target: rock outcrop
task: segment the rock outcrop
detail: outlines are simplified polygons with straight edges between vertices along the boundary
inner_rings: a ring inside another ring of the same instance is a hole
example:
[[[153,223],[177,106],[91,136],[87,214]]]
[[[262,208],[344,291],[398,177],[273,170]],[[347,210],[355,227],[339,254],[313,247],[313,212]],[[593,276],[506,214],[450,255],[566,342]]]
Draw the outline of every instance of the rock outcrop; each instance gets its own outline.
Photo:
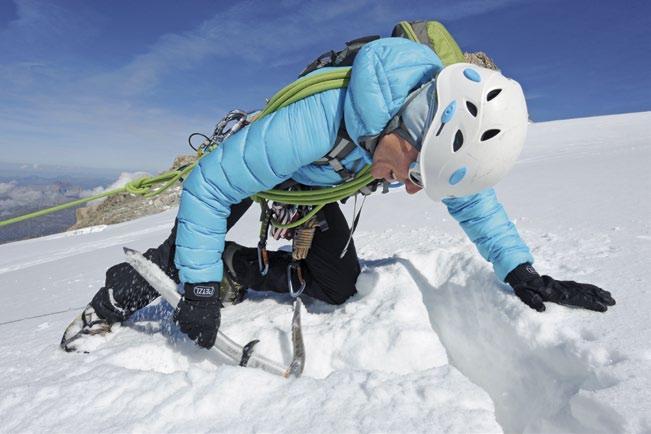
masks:
[[[76,223],[69,230],[105,224],[112,224],[124,222],[148,215],[159,213],[178,205],[181,189],[181,184],[177,183],[159,195],[149,198],[124,193],[109,197],[100,203],[76,209]],[[170,170],[174,170],[196,161],[196,156],[182,155],[176,158]]]
[[[495,70],[499,70],[499,69],[491,58],[485,53],[481,51],[476,52],[464,52],[464,55],[466,62],[470,63],[487,68]]]

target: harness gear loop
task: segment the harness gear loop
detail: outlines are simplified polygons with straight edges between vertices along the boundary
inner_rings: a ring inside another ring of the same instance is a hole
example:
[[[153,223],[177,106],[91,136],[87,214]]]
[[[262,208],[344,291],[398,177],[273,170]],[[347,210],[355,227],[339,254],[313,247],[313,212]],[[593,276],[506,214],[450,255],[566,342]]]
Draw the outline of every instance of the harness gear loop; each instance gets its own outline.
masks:
[[[309,214],[312,207],[304,205],[295,205],[273,202],[271,209],[272,216],[271,223],[270,232],[274,239],[279,240],[282,238],[289,240],[293,238],[294,234],[294,228],[298,227],[310,219],[310,217],[305,218]]]

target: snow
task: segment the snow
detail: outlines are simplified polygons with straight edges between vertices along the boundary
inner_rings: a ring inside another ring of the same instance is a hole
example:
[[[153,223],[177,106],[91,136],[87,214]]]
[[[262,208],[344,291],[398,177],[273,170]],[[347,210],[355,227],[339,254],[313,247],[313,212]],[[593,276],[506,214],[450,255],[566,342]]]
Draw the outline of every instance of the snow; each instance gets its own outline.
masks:
[[[547,311],[539,314],[525,306],[499,281],[442,206],[398,191],[368,199],[355,239],[363,267],[356,296],[340,307],[309,301],[302,318],[307,357],[304,377],[288,380],[254,369],[233,367],[191,343],[172,325],[170,307],[164,302],[153,303],[95,345],[90,354],[66,354],[57,345],[65,327],[102,284],[106,268],[123,260],[122,245],[145,251],[168,236],[175,210],[129,222],[0,245],[0,404],[0,432],[69,431],[136,432],[521,432],[531,433],[584,432],[651,433],[651,327],[647,318],[651,307],[648,273],[651,250],[651,174],[651,112],[631,114],[533,124],[521,160],[497,192],[533,252],[538,270],[557,278],[593,282],[611,291],[619,303],[604,314],[547,304]],[[260,338],[258,352],[285,363],[290,359],[291,302],[287,296],[251,293],[249,301],[223,309],[223,332],[241,343]],[[256,242],[257,215],[250,211],[228,237],[251,246]]]

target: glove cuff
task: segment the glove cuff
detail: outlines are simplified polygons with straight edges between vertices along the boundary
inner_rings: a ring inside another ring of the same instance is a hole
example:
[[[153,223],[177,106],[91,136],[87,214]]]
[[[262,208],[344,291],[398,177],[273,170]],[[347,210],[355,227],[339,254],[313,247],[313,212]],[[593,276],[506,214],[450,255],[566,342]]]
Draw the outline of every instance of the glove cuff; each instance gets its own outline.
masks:
[[[513,287],[524,284],[533,280],[540,278],[540,276],[534,268],[530,263],[524,263],[519,265],[515,268],[506,276],[505,280],[509,285]]]
[[[219,290],[220,282],[206,282],[204,283],[185,283],[184,288],[185,292],[184,297],[186,300],[209,304],[219,303]]]

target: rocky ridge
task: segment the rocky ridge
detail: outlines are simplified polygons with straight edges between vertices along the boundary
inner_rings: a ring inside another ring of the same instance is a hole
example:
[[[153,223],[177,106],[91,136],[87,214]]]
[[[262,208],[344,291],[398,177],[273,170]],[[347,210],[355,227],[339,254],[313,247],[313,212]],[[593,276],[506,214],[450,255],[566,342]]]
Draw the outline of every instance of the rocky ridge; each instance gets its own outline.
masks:
[[[477,52],[464,52],[464,55],[466,62],[494,70],[499,70],[499,69],[493,60],[484,52],[479,51]]]
[[[150,198],[124,193],[109,197],[100,203],[76,209],[76,223],[68,229],[70,230],[80,229],[85,227],[109,224],[114,224],[132,220],[137,218],[162,212],[178,205],[181,191],[181,184],[177,183],[159,195]],[[175,170],[181,167],[194,162],[197,157],[188,155],[179,155],[175,160],[168,171]]]

